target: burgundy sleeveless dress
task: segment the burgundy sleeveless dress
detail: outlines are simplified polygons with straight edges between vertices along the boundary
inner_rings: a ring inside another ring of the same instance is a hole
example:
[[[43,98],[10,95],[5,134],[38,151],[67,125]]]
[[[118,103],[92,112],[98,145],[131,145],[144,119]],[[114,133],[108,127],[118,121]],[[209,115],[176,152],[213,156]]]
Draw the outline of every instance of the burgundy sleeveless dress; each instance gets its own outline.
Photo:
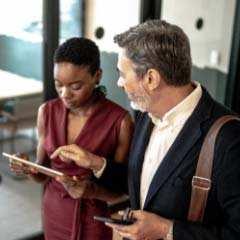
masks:
[[[108,240],[112,239],[112,231],[102,223],[93,219],[93,215],[109,216],[106,203],[102,201],[94,199],[74,199],[70,197],[62,185],[58,182],[51,178],[46,184],[44,190],[42,209],[44,234],[46,240]],[[126,110],[102,96],[100,96],[98,100],[100,103],[87,121],[81,132],[75,141],[75,144],[95,154],[109,159],[113,159],[118,142],[121,122],[126,114]],[[46,104],[44,118],[46,135],[44,147],[48,157],[60,146],[67,145],[67,129],[68,109],[65,107],[60,99],[50,101]],[[58,170],[68,175],[73,176],[73,175],[80,176],[83,174],[93,174],[90,170],[85,169],[78,166],[74,163],[65,163],[58,159],[51,160],[47,158],[52,169]]]

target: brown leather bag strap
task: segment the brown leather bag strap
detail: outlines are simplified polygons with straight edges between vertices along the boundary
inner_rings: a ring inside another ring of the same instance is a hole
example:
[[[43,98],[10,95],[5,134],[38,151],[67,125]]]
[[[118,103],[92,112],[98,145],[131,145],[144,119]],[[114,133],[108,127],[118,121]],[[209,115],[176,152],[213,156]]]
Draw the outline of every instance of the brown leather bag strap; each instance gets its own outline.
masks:
[[[232,120],[236,120],[240,121],[240,119],[235,116],[229,115],[225,115],[225,116],[218,118],[213,124],[207,134],[204,140],[200,153],[198,160],[197,167],[195,175],[192,180],[192,187],[191,200],[188,215],[188,220],[193,221],[197,221],[201,222],[203,219],[209,191],[211,187],[211,179],[212,169],[214,154],[214,148],[217,136],[220,130],[225,123]]]

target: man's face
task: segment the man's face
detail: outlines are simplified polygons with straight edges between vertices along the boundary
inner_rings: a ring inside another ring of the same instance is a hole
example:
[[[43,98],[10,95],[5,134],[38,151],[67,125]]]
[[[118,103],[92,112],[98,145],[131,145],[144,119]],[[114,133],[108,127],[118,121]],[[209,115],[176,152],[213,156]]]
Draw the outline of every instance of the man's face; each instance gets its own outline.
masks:
[[[95,86],[99,79],[99,75],[98,71],[93,77],[86,66],[79,66],[66,62],[61,63],[56,63],[54,66],[54,72],[55,86],[58,94],[61,99],[66,107],[70,109],[76,109],[84,105],[89,100],[92,95]]]
[[[125,91],[130,101],[132,108],[136,110],[139,110],[143,112],[147,111],[149,107],[149,97],[144,87],[143,83],[143,79],[138,76],[137,75],[134,70],[134,65],[132,61],[128,58],[126,56],[123,49],[123,51],[119,54],[118,59],[118,69],[119,73],[118,86],[123,88]]]

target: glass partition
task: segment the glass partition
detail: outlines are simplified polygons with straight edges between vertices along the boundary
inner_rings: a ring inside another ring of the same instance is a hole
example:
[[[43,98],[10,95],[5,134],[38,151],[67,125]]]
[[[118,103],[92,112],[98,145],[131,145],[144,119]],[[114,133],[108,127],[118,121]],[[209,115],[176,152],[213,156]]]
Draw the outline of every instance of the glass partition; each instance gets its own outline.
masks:
[[[6,239],[10,240],[23,239],[32,235],[37,234],[42,231],[41,218],[41,195],[42,191],[41,186],[35,183],[28,181],[26,177],[13,174],[9,169],[9,164],[7,160],[2,157],[2,152],[13,153],[20,152],[24,152],[28,154],[31,160],[35,160],[36,140],[36,123],[38,108],[42,101],[42,93],[43,89],[42,76],[42,0],[2,0],[0,3],[0,81],[1,85],[0,90],[0,174],[1,178],[0,189],[1,193],[0,202],[0,239]]]

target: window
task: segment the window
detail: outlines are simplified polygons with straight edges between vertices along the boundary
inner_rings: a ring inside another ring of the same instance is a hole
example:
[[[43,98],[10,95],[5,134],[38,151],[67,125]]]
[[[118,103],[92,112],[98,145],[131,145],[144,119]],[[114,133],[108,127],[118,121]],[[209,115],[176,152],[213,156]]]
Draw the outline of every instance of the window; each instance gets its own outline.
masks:
[[[0,6],[0,34],[21,39],[28,41],[34,42],[38,42],[42,41],[42,0],[23,0],[19,1],[13,0],[4,0],[6,1],[1,1]]]
[[[67,39],[72,37],[81,36],[82,34],[82,16],[81,12],[82,4],[82,0],[60,0],[60,42],[62,42]]]

